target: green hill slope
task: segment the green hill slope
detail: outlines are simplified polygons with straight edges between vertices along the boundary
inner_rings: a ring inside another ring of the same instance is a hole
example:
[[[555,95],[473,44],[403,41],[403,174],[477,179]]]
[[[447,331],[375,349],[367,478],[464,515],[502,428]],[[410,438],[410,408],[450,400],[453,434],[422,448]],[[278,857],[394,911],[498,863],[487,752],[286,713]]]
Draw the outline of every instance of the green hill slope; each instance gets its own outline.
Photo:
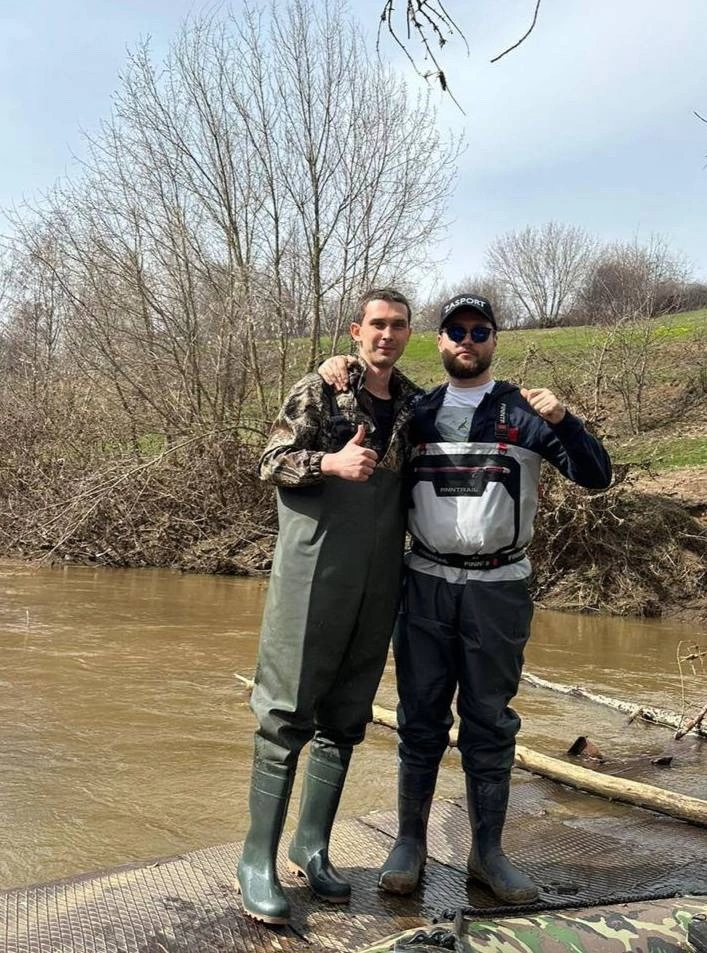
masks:
[[[500,333],[493,375],[527,386],[547,386],[602,434],[616,461],[649,464],[657,469],[707,465],[707,309],[608,328],[596,326],[532,330],[504,330]],[[414,332],[399,367],[422,386],[432,386],[444,379],[434,332]]]

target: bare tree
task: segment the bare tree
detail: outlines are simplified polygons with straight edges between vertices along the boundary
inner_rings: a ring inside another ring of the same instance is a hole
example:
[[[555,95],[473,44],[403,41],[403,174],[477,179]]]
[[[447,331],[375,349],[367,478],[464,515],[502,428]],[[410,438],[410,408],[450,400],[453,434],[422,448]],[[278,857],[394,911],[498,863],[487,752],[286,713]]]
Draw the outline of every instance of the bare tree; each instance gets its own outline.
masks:
[[[411,102],[405,87],[384,65],[368,60],[363,39],[353,25],[344,21],[339,6],[294,0],[285,17],[274,18],[269,62],[277,111],[271,127],[279,144],[279,179],[286,188],[293,232],[305,253],[303,278],[310,302],[311,336],[308,366],[313,367],[320,354],[326,314],[333,342],[352,316],[354,302],[362,290],[381,281],[400,283],[425,261],[431,245],[444,227],[443,210],[450,192],[459,147],[436,130],[434,112],[426,96]]]
[[[661,341],[665,331],[652,320],[657,314],[679,309],[688,276],[688,268],[679,256],[672,252],[664,239],[653,235],[647,244],[632,243],[616,243],[603,247],[597,256],[579,300],[579,307],[586,323],[609,324],[611,329],[602,346],[602,352],[606,357],[602,369],[601,388],[608,395],[617,395],[624,409],[624,417],[631,433],[638,434],[646,428],[648,422],[645,397],[660,365]]]
[[[593,258],[595,242],[583,229],[551,222],[541,226],[530,226],[519,232],[508,233],[492,242],[487,253],[487,266],[490,277],[499,282],[509,296],[513,307],[522,315],[524,323],[550,328],[560,323],[564,314],[572,305],[584,282]]]
[[[15,399],[22,396],[28,402],[44,408],[50,403],[53,388],[57,384],[61,369],[61,336],[65,303],[54,270],[39,268],[31,253],[15,249],[8,257],[3,291],[2,354],[3,381],[9,381]],[[36,234],[36,240],[42,249],[42,254],[52,258],[56,265],[56,248],[49,234]]]
[[[681,257],[672,251],[663,237],[655,235],[644,245],[637,242],[609,244],[600,250],[589,273],[579,301],[587,323],[613,323],[628,318],[650,317],[668,310],[679,310],[681,293],[689,278],[689,269]]]
[[[425,259],[444,225],[443,210],[454,176],[458,144],[436,132],[434,110],[423,96],[411,102],[404,85],[380,64],[368,62],[362,40],[339,6],[294,0],[286,7],[189,21],[159,71],[152,63],[149,45],[144,43],[129,58],[113,114],[90,143],[81,179],[64,183],[32,215],[15,218],[17,238],[43,279],[56,282],[68,307],[64,331],[77,370],[92,387],[103,383],[105,397],[130,425],[131,439],[137,449],[145,432],[160,433],[170,442],[196,427],[236,425],[244,409],[268,419],[293,367],[287,355],[293,336],[308,331],[310,367],[321,353],[324,329],[335,335],[352,314],[353,303],[361,291],[377,281],[404,281]],[[38,236],[52,234],[51,255]]]
[[[615,371],[607,381],[607,387],[618,393],[625,412],[625,418],[632,433],[637,434],[643,431],[646,423],[645,396],[659,363],[655,358],[659,355],[661,338],[665,332],[646,317],[627,315],[613,326],[606,344],[607,350],[612,356]]]

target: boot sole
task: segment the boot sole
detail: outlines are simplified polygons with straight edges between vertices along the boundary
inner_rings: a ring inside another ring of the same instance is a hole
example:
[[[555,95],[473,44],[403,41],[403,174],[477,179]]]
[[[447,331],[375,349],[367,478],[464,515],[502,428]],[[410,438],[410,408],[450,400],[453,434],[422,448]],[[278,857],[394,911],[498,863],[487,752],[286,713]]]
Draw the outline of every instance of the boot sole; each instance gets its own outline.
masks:
[[[417,889],[423,872],[421,871],[417,881],[411,885],[409,876],[401,873],[396,874],[394,871],[390,871],[380,877],[378,883],[378,887],[385,892],[396,895],[405,896],[411,894]]]
[[[305,870],[288,860],[287,866],[288,872],[299,878],[304,879],[312,892],[316,897],[328,903],[338,905],[350,902],[351,893],[337,897],[323,894],[316,891],[309,881]]]
[[[277,917],[253,911],[247,908],[243,899],[243,894],[239,883],[236,879],[235,884],[236,889],[241,898],[241,902],[244,913],[251,919],[255,921],[274,926],[284,926],[288,925],[290,921],[290,917]]]
[[[477,882],[488,888],[495,898],[504,903],[513,905],[530,904],[536,902],[539,898],[539,890],[528,890],[524,895],[520,894],[511,895],[496,891],[488,880],[483,876],[475,871],[467,869],[467,878]]]

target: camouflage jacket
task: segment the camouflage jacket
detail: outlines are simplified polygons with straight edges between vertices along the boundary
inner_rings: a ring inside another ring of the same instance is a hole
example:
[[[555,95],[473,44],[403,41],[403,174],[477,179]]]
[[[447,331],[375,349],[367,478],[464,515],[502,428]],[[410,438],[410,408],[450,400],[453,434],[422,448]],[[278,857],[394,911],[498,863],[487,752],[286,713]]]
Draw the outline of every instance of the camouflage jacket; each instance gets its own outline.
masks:
[[[316,373],[310,373],[295,384],[288,395],[274,424],[259,462],[258,471],[261,479],[282,486],[301,486],[314,484],[324,479],[321,472],[321,460],[325,453],[338,452],[355,433],[359,424],[364,424],[367,435],[363,445],[376,449],[376,429],[371,398],[364,387],[366,366],[362,360],[349,368],[349,390],[338,394]],[[407,426],[412,416],[415,400],[423,392],[398,370],[393,368],[390,387],[394,403],[392,433],[384,453],[379,455],[378,466],[390,470],[401,471],[407,448]]]

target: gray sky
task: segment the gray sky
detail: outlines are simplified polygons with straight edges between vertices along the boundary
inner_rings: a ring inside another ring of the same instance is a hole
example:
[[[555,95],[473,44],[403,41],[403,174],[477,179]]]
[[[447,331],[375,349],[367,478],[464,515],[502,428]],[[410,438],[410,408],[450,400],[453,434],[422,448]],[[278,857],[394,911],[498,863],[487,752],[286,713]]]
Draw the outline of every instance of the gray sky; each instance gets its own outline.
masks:
[[[441,253],[440,277],[451,283],[482,272],[487,244],[502,233],[553,220],[576,225],[605,240],[642,241],[659,234],[691,263],[696,277],[707,281],[707,127],[693,112],[707,116],[707,0],[543,0],[536,29],[521,47],[494,64],[488,61],[518,39],[529,25],[535,0],[445,0],[469,41],[470,54],[457,38],[444,49],[443,63],[452,89],[464,112],[435,89],[442,124],[466,132],[468,146],[460,164],[459,184],[450,211],[450,240]],[[81,130],[93,131],[108,114],[128,49],[149,34],[157,57],[163,55],[187,14],[206,9],[205,5],[186,0],[3,0],[0,24],[0,207],[35,197],[77,167],[72,156],[83,151]],[[353,0],[351,12],[368,23],[373,37],[383,0]],[[412,90],[424,84],[385,36],[381,52],[405,71]]]

